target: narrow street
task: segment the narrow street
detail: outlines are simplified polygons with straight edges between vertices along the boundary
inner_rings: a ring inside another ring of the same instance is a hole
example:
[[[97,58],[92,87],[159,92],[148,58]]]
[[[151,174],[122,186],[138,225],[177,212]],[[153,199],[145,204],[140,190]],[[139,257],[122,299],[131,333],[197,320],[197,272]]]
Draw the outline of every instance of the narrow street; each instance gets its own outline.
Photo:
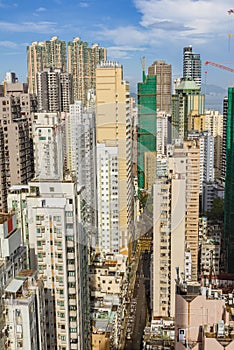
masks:
[[[147,317],[148,313],[149,302],[150,274],[150,253],[146,252],[142,252],[140,258],[137,273],[134,291],[133,299],[136,300],[136,310],[132,320],[133,324],[133,331],[131,334],[131,339],[126,339],[125,350],[138,350],[142,349],[142,338]]]

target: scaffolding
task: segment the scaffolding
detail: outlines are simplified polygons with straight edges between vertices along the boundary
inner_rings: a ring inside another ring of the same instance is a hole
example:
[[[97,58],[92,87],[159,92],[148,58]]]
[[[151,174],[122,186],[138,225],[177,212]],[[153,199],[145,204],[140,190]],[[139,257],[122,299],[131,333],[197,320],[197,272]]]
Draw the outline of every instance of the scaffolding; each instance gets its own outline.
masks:
[[[144,161],[146,152],[156,152],[156,85],[156,75],[152,76],[146,76],[143,70],[143,82],[138,84],[138,183],[139,189],[145,189],[145,166]]]

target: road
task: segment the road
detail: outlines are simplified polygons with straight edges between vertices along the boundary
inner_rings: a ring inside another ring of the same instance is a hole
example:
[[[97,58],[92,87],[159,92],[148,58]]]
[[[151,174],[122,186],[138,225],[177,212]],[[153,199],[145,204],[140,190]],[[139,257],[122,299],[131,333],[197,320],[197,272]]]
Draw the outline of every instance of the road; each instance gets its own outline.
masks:
[[[125,350],[140,350],[142,347],[142,338],[145,326],[148,313],[149,303],[149,289],[150,283],[149,279],[150,275],[150,270],[149,266],[150,262],[150,253],[146,252],[146,253],[142,252],[140,258],[137,273],[133,297],[136,299],[137,303],[134,326],[131,340],[126,340],[125,346]]]

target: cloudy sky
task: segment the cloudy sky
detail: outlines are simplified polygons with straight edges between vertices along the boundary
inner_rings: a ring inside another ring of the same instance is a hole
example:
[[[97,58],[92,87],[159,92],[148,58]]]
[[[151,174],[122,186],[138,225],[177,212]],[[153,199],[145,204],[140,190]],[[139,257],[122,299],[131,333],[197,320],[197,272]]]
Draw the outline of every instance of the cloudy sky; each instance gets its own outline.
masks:
[[[229,0],[222,1],[218,0],[81,0],[0,0],[0,81],[4,78],[6,71],[16,71],[21,81],[26,81],[26,69],[27,65],[26,48],[33,41],[46,41],[56,34],[60,39],[68,41],[77,36],[91,44],[98,43],[103,47],[107,47],[107,54],[109,59],[115,59],[124,66],[124,78],[130,82],[132,91],[134,91],[137,81],[141,81],[141,58],[145,55],[147,67],[155,60],[163,59],[168,63],[172,64],[174,78],[182,76],[182,54],[184,46],[192,45],[194,53],[200,53],[203,64],[203,82],[205,74],[207,84],[213,84],[226,88],[234,83],[234,74],[211,66],[205,66],[204,61],[210,61],[217,62],[230,67],[234,67],[234,14],[229,15],[228,10],[234,7],[233,1]],[[228,33],[233,34],[232,38],[228,39]]]

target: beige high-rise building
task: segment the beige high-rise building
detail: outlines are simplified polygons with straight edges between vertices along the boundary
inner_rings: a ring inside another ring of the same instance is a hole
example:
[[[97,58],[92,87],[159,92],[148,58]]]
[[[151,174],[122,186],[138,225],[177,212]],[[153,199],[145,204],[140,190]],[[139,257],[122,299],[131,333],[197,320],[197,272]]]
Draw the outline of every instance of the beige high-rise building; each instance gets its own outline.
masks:
[[[88,90],[95,87],[95,78],[96,65],[100,63],[101,61],[106,60],[106,48],[100,48],[98,44],[93,44],[91,48],[88,47],[88,43],[81,40],[80,38],[76,37],[72,41],[68,42],[68,72],[73,76],[74,101],[81,100],[83,104],[86,104],[87,98]]]
[[[50,67],[53,68],[60,68],[62,72],[66,72],[67,65],[66,48],[66,42],[58,39],[59,37],[55,36],[48,40],[41,42],[34,42],[29,46],[27,48],[28,75],[29,93],[37,93],[37,73],[44,70],[44,68]]]
[[[148,75],[156,75],[156,82],[157,86],[156,91],[156,96],[157,110],[164,111],[165,111],[170,114],[171,110],[171,100],[172,78],[172,68],[170,64],[168,64],[163,60],[157,60],[159,61],[155,61],[152,65],[148,67]]]
[[[123,71],[122,66],[115,62],[107,61],[97,66],[96,73],[96,135],[97,143],[103,143],[107,146],[117,147],[118,165],[118,190],[117,194],[118,198],[120,248],[120,252],[131,254],[131,249],[127,252],[131,245],[133,237],[132,227],[133,207],[132,203],[133,197],[133,191],[131,171],[132,171],[131,124],[129,112],[129,84],[123,80]]]
[[[192,280],[196,281],[198,276],[197,274],[198,260],[198,232],[199,210],[199,190],[200,168],[200,156],[199,143],[196,141],[184,141],[184,148],[181,152],[185,152],[187,158],[186,161],[187,168],[186,169],[187,174],[186,191],[186,199],[185,236],[185,240],[188,245],[191,252],[192,266],[191,276]],[[174,154],[176,157],[182,150],[178,148]]]
[[[188,116],[188,130],[196,131],[198,132],[209,131],[210,135],[214,137],[214,175],[215,179],[220,178],[221,174],[223,154],[222,144],[223,144],[223,114],[221,114],[217,111],[213,110],[206,110],[204,114],[199,114],[194,111]]]
[[[154,208],[153,223],[153,276],[152,301],[153,317],[175,317],[175,280],[178,272],[184,280],[197,280],[198,252],[198,233],[199,201],[199,149],[196,143],[187,141],[183,145],[175,147],[173,153],[168,159],[168,167],[164,175],[157,178],[154,185],[153,204]]]

